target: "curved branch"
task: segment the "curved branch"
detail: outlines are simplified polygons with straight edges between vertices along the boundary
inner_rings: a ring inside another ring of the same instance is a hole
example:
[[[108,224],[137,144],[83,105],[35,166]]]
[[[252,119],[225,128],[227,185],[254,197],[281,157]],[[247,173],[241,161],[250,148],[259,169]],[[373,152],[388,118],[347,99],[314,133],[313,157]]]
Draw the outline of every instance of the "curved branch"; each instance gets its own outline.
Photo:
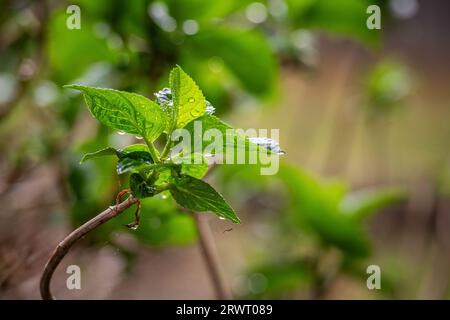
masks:
[[[62,241],[58,244],[48,261],[46,265],[40,280],[40,289],[41,297],[46,300],[50,300],[54,299],[50,289],[50,283],[53,275],[57,267],[73,245],[81,238],[94,229],[111,219],[117,216],[134,204],[138,202],[138,199],[131,196],[124,201],[114,206],[110,207],[79,227],[71,233]]]
[[[208,272],[211,278],[214,288],[217,299],[224,300],[231,299],[231,294],[222,276],[220,268],[220,264],[218,258],[217,250],[215,246],[215,241],[205,217],[202,213],[193,212],[193,214],[197,228],[199,236],[199,240],[201,252],[206,264]]]

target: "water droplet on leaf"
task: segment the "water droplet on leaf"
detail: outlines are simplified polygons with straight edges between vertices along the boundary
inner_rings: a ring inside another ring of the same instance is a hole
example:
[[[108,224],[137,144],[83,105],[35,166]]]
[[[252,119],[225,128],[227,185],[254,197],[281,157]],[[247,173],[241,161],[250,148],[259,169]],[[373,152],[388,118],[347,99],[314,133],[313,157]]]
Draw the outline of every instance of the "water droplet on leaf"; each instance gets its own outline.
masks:
[[[211,115],[215,113],[215,108],[209,101],[205,100],[206,105],[206,109],[205,113],[209,115]]]
[[[171,89],[169,88],[163,88],[163,89],[153,94],[156,96],[158,104],[168,103],[172,101],[172,96]]]
[[[202,113],[201,111],[197,110],[192,110],[190,113],[193,117],[197,117],[201,115]]]
[[[120,135],[124,135],[126,133],[122,131],[120,131],[116,132]]]
[[[273,139],[262,137],[251,137],[250,136],[249,141],[258,145],[278,155],[282,155],[286,154],[286,152],[280,148],[279,143]]]
[[[162,109],[166,111],[169,108],[173,106],[173,99],[172,95],[171,90],[170,88],[163,88],[163,89],[154,94],[156,96],[158,104],[160,105]]]

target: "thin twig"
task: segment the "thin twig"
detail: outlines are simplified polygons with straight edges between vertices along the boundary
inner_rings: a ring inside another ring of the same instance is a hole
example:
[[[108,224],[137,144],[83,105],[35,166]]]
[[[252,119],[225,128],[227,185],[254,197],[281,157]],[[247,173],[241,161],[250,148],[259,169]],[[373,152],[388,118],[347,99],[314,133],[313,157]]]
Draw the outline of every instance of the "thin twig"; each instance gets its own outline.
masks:
[[[42,298],[46,300],[50,300],[54,299],[50,289],[50,283],[53,275],[57,267],[73,245],[81,238],[94,229],[120,214],[139,200],[131,196],[124,201],[117,205],[110,207],[93,218],[72,232],[62,241],[58,245],[51,256],[46,265],[40,281],[40,290]]]
[[[208,224],[206,220],[205,221],[206,215],[199,213],[193,213],[197,227],[199,236],[200,248],[209,272],[211,279],[213,283],[215,292],[218,299],[230,299],[231,295],[221,275],[220,269],[220,265],[218,260],[217,251],[215,245],[214,239]]]

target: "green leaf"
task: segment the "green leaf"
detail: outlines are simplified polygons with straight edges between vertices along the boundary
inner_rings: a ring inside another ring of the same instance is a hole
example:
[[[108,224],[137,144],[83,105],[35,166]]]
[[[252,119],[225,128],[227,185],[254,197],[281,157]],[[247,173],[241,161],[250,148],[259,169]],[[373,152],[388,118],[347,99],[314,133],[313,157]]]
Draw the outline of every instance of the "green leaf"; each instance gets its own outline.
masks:
[[[111,147],[107,147],[107,148],[102,149],[95,152],[85,154],[80,161],[80,163],[82,163],[88,160],[89,160],[101,157],[114,155],[118,155],[117,150]]]
[[[147,174],[154,169],[163,174],[169,173],[168,169],[176,167],[176,165],[172,163],[160,163],[154,164],[138,159],[126,158],[119,160],[117,167],[118,174],[122,174],[128,172],[138,172],[143,174]]]
[[[143,144],[135,144],[124,147],[123,149],[116,149],[109,147],[99,150],[95,152],[85,154],[81,160],[81,163],[86,161],[92,159],[105,156],[116,155],[120,159],[130,158],[137,160],[143,160],[152,163],[154,162],[152,158],[147,145]]]
[[[129,145],[121,149],[122,153],[131,154],[129,153],[139,152],[148,153],[149,155],[149,149],[147,145],[145,144],[131,144],[133,145]]]
[[[130,145],[118,150],[118,155],[119,159],[129,158],[137,160],[141,160],[152,163],[154,162],[149,151],[149,149],[147,145],[143,144],[132,144],[134,145]]]
[[[168,182],[171,176],[171,171],[166,169],[172,167],[179,173],[184,174],[200,179],[205,176],[209,168],[208,163],[201,154],[195,153],[191,154],[182,156],[178,155],[172,158],[172,163],[167,163],[161,164],[156,168],[160,172],[159,181],[164,182],[162,181]]]
[[[155,195],[157,190],[154,186],[149,186],[141,175],[137,173],[132,173],[130,177],[130,188],[133,195],[137,198],[142,198],[151,197]]]
[[[188,155],[180,157],[175,157],[171,160],[177,164],[181,164],[181,173],[200,179],[205,176],[207,172],[209,167],[207,162],[201,154],[197,153],[193,153]]]
[[[219,216],[230,220],[235,223],[240,223],[240,220],[234,211],[219,193],[212,188],[209,184],[199,179],[186,175],[181,175],[181,176],[173,179],[174,187],[170,192],[179,205],[188,209],[196,211],[211,211],[215,213]]]
[[[392,205],[404,201],[406,197],[405,191],[397,188],[388,188],[383,190],[366,190],[350,193],[344,198],[340,204],[340,209],[343,214],[359,219],[365,218],[370,214],[375,213],[390,205]]]
[[[203,115],[206,110],[206,103],[203,94],[191,77],[184,72],[178,65],[171,71],[169,81],[170,87],[173,97],[173,109],[174,109],[171,120],[176,123],[176,128],[181,128],[191,121]]]
[[[194,56],[188,51],[181,51],[178,64],[183,65],[184,70],[193,77],[207,99],[217,110],[219,114],[225,114],[232,107],[235,90],[233,86],[225,85],[233,81],[233,76],[226,68],[214,69],[215,72],[211,72],[210,65],[216,63],[220,68],[221,59],[216,57],[209,60],[203,58],[205,57],[198,56]]]
[[[274,153],[270,150],[251,142],[248,137],[243,135],[232,127],[215,116],[206,114],[190,123],[184,128],[189,131],[191,138],[191,142],[190,151],[197,153],[204,154],[204,148],[208,146],[208,142],[202,142],[203,150],[198,150],[194,141],[201,141],[203,138],[204,132],[211,129],[216,129],[221,133],[223,138],[222,153],[233,152],[235,159],[238,155],[238,152],[244,152],[245,158],[249,160],[250,154],[264,150],[267,154]],[[214,150],[213,154],[218,154],[217,150]],[[201,130],[198,129],[201,124]],[[199,127],[196,130],[195,126]]]
[[[206,114],[201,117],[192,121],[186,125],[184,129],[186,129],[189,133],[190,141],[183,141],[183,150],[188,149],[192,153],[198,153],[204,155],[205,149],[208,143],[199,143],[203,141],[204,133],[205,132],[210,129],[216,129],[222,134],[223,138],[222,148],[222,152],[218,152],[218,150],[213,150],[213,155],[226,152],[227,145],[227,141],[234,141],[235,137],[227,137],[230,133],[233,128],[215,116]]]
[[[128,172],[138,171],[142,169],[153,169],[152,165],[154,162],[149,151],[148,146],[143,144],[136,144],[127,146],[122,149],[115,149],[111,147],[106,148],[95,152],[84,155],[80,162],[81,163],[88,160],[95,158],[112,155],[116,155],[119,160],[117,164],[117,173],[122,174]]]
[[[158,104],[140,95],[132,93],[110,89],[97,88],[79,85],[68,85],[63,87],[82,91],[86,102],[93,116],[103,124],[114,129],[141,136],[152,142],[163,132],[167,121],[165,112],[160,108]]]
[[[151,163],[140,159],[124,158],[123,158],[118,161],[116,170],[119,175],[128,172],[136,172],[146,168],[148,169],[149,165],[151,166]]]
[[[192,143],[196,139],[202,139],[204,132],[210,129],[216,129],[220,131],[224,137],[233,130],[233,127],[224,122],[217,117],[212,115],[205,114],[199,118],[189,123],[189,124],[184,128],[190,132],[192,139]],[[195,130],[195,121],[200,121],[202,130],[203,131]],[[226,140],[223,142],[226,143]],[[197,151],[199,150],[194,150]]]

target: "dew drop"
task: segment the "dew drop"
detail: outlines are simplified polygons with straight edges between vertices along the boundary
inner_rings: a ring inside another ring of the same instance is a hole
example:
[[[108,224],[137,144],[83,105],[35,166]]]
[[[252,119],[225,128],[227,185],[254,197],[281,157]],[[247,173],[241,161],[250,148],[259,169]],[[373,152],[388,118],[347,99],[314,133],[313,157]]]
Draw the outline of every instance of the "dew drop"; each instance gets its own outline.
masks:
[[[162,194],[161,198],[162,196],[162,199],[167,199],[168,198],[167,194]]]
[[[197,117],[201,115],[201,112],[198,110],[193,110],[189,113],[194,117]]]
[[[195,102],[195,98],[194,97],[190,97],[189,99],[188,97],[188,102],[192,103]]]
[[[135,136],[136,139],[142,140],[144,138],[140,136]]]
[[[283,155],[287,153],[286,152],[280,148],[278,142],[273,139],[262,137],[248,137],[251,142],[269,150],[275,154],[279,155]]]
[[[206,106],[206,108],[205,113],[211,115],[215,113],[215,107],[207,100],[205,100]]]
[[[120,131],[116,132],[120,135],[124,135],[126,133],[122,131]]]
[[[225,220],[225,218],[223,217],[219,217],[220,220]]]

